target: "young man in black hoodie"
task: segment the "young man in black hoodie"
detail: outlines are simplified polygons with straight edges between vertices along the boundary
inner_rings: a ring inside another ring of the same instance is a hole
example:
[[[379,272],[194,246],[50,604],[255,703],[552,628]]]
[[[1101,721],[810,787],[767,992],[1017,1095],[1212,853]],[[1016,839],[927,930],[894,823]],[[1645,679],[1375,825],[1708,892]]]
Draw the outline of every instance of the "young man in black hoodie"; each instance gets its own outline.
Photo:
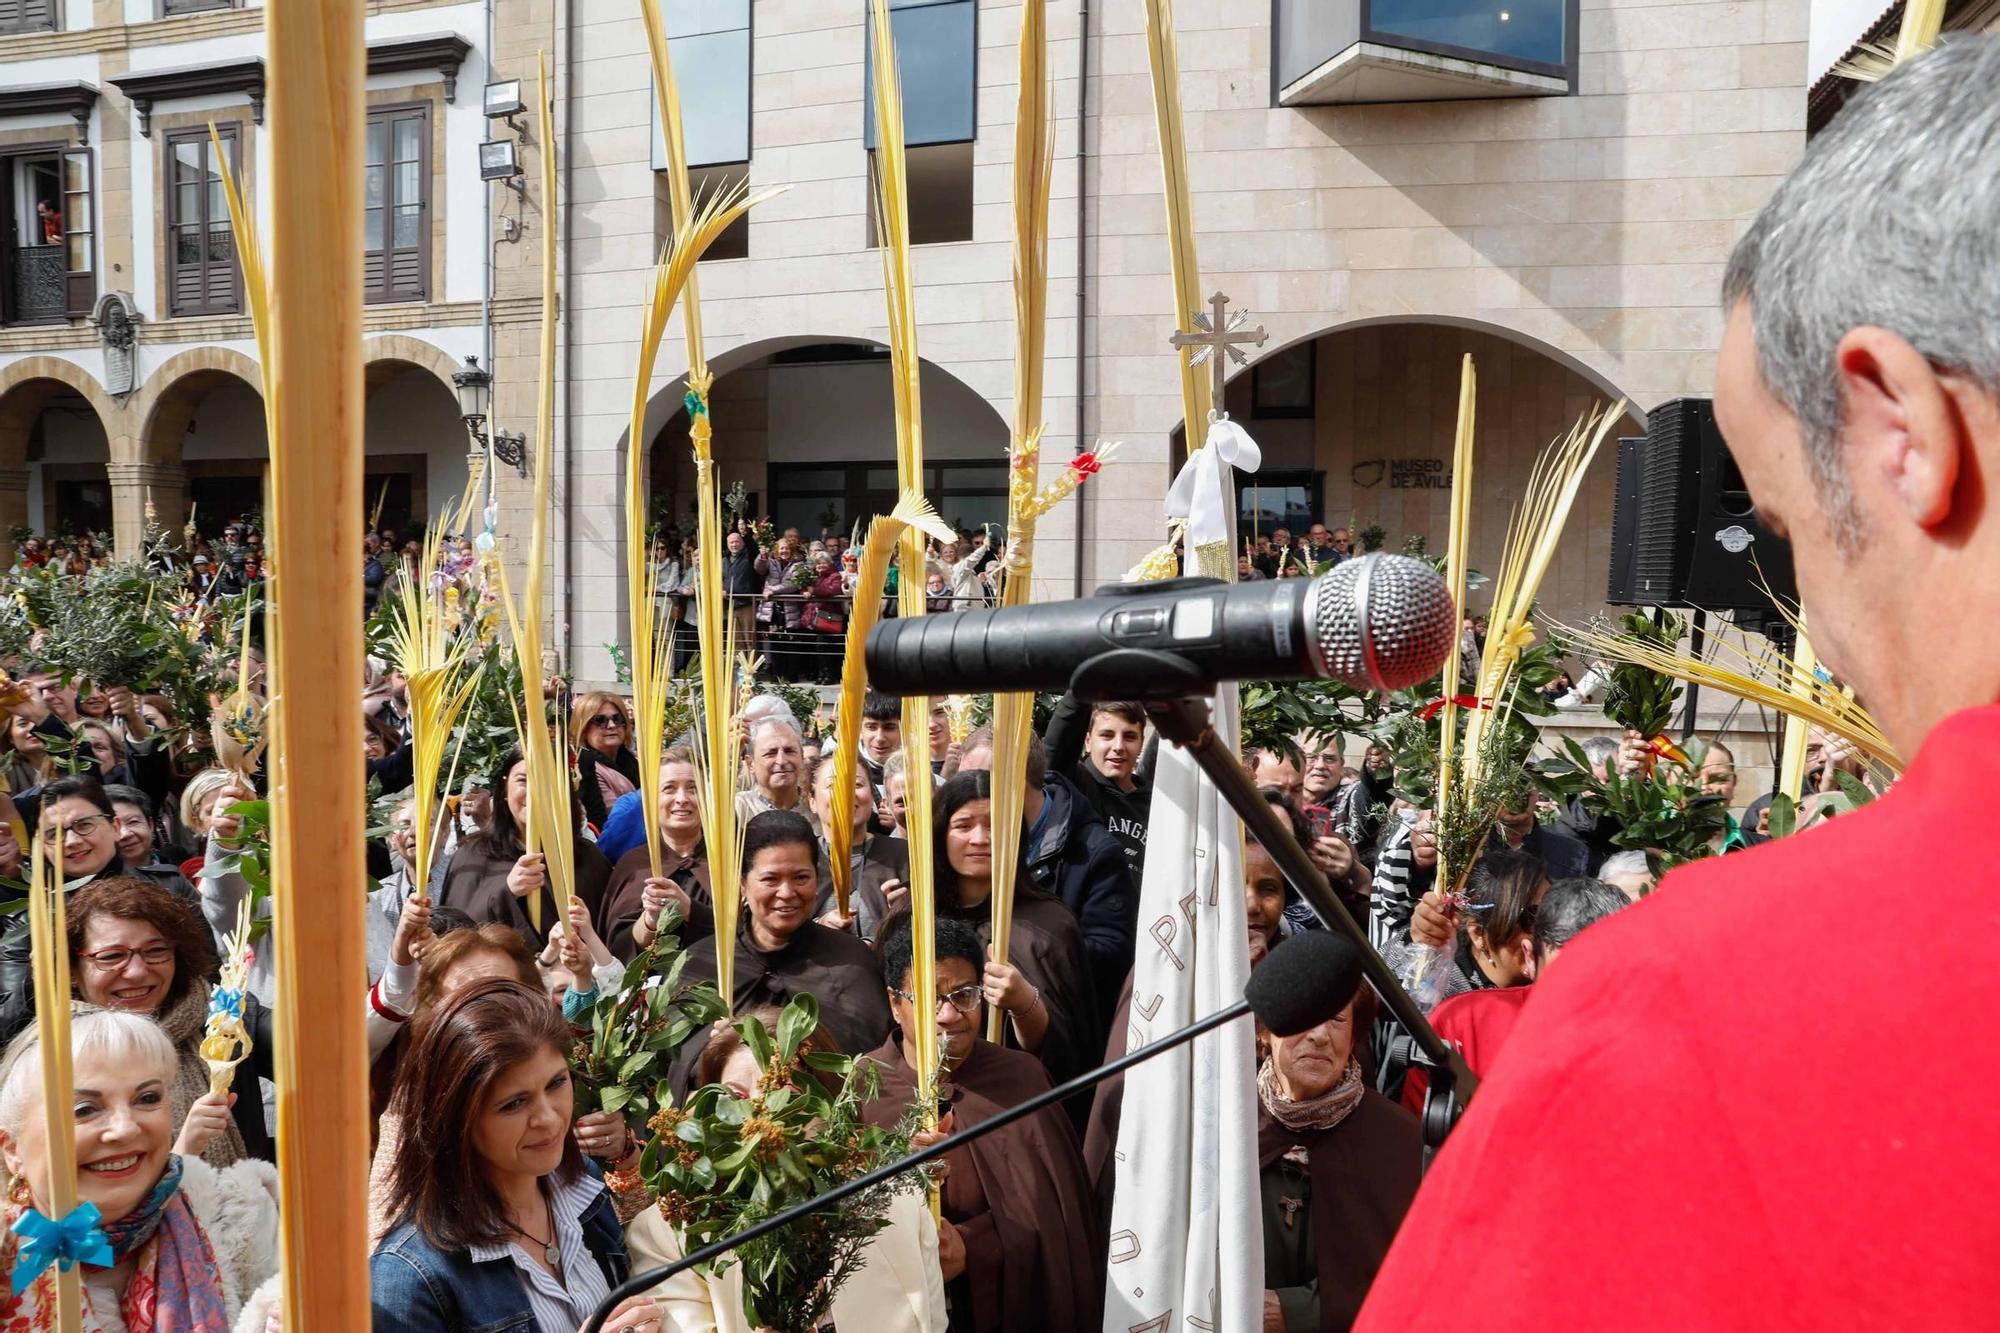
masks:
[[[1133,961],[1138,915],[1138,876],[1128,869],[1119,841],[1106,829],[1075,784],[1050,769],[1048,749],[1031,732],[1026,760],[1022,859],[1039,888],[1062,900],[1078,918],[1100,1014],[1111,1014]],[[992,769],[993,728],[984,725],[969,734],[964,744],[960,772]],[[1104,1032],[1093,1034],[1101,1044]]]
[[[1051,770],[1071,779],[1101,821],[1122,846],[1134,884],[1142,878],[1152,795],[1153,748],[1147,742],[1146,714],[1140,704],[1110,701],[1089,705],[1066,693],[1051,719],[1045,738]]]

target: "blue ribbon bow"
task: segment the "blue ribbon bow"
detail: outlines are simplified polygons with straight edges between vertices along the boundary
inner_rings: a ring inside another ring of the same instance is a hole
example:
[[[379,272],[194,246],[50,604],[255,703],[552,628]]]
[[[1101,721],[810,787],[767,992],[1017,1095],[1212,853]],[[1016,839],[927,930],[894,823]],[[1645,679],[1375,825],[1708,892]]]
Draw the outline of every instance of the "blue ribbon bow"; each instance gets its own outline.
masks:
[[[239,989],[218,987],[211,992],[210,1003],[211,1012],[217,1014],[225,1014],[238,1020],[242,1018],[244,999],[243,992]]]
[[[30,1207],[10,1228],[24,1240],[17,1254],[12,1279],[12,1291],[17,1297],[53,1264],[59,1263],[62,1271],[69,1271],[81,1262],[107,1268],[116,1262],[113,1248],[101,1225],[101,1213],[95,1204],[84,1201],[59,1222]]]
[[[684,396],[684,404],[691,417],[707,416],[707,406],[703,396],[690,390]]]

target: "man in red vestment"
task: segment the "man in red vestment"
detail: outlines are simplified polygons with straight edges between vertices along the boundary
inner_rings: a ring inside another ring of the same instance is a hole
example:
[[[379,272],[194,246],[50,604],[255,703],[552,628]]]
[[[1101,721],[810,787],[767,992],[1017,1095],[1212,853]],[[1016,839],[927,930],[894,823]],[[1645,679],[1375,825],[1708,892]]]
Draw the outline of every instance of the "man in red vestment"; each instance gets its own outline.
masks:
[[[1829,668],[1856,688],[1910,767],[1888,795],[1819,829],[1674,872],[1649,899],[1594,928],[1546,979],[1438,1160],[1383,1267],[1358,1326],[1374,1330],[2000,1328],[2000,1104],[1994,1097],[2000,1030],[1979,1008],[2000,986],[2000,828],[1989,806],[2000,780],[2000,380],[2000,39],[1957,36],[1861,93],[1817,140],[1737,247],[1724,286],[1728,319],[1717,370],[1717,416],[1761,514],[1791,540],[1814,645]]]

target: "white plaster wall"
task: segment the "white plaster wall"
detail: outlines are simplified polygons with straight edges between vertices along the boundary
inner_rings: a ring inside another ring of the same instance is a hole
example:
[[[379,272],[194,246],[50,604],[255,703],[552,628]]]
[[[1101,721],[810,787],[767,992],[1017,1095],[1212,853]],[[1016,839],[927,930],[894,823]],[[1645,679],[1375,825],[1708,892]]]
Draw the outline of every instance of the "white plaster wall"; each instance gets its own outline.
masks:
[[[887,364],[847,364],[823,365],[773,365],[768,372],[769,461],[775,464],[894,459],[895,431],[893,395]],[[1009,442],[1006,424],[980,394],[928,363],[920,368],[927,459],[1003,459]]]
[[[371,455],[416,454],[427,457],[426,480],[429,513],[436,514],[464,492],[468,477],[467,456],[469,440],[453,394],[426,370],[413,369],[376,388],[368,397],[365,416],[366,454]]]
[[[105,368],[102,347],[95,345],[86,348],[65,349],[58,351],[37,350],[17,352],[0,352],[0,371],[15,363],[29,358],[46,356],[69,362],[79,367],[101,386]]]
[[[263,403],[259,395],[246,385],[232,379],[221,382],[197,404],[183,450],[183,460],[247,459],[264,460],[268,456]]]

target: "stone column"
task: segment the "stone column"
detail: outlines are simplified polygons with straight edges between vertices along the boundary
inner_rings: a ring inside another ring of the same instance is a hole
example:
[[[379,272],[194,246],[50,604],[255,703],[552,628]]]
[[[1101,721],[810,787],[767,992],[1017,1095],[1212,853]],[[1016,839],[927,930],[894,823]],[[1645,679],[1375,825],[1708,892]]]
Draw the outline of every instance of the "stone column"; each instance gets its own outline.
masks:
[[[158,524],[169,532],[177,534],[186,508],[186,469],[181,464],[149,462],[133,463],[110,462],[106,466],[112,494],[114,546],[119,558],[138,559],[142,554],[147,502],[153,504]],[[0,491],[0,506],[5,504],[4,493]]]

